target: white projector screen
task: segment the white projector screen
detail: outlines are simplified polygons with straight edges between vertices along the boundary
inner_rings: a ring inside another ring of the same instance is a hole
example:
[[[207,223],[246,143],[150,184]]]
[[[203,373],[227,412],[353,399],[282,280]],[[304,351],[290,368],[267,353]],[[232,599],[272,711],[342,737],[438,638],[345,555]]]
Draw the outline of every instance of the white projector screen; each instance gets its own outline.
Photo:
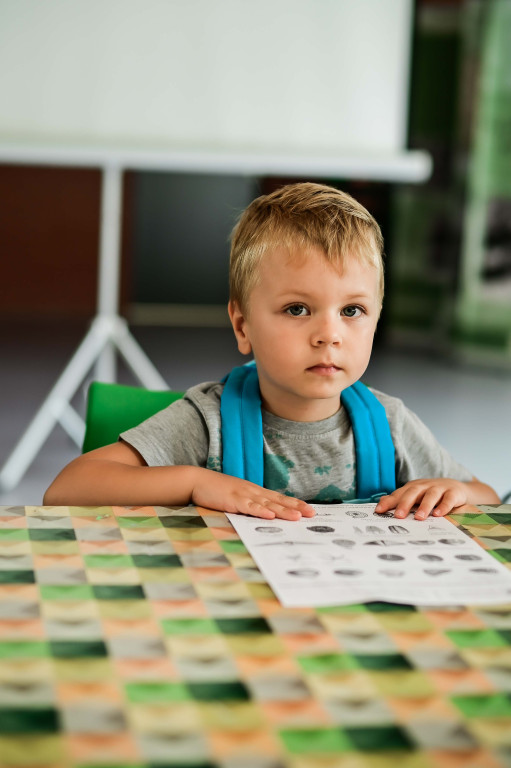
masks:
[[[141,148],[261,151],[332,154],[361,153],[392,155],[404,151],[406,139],[412,12],[412,0],[0,0],[0,140],[90,145],[122,145]]]

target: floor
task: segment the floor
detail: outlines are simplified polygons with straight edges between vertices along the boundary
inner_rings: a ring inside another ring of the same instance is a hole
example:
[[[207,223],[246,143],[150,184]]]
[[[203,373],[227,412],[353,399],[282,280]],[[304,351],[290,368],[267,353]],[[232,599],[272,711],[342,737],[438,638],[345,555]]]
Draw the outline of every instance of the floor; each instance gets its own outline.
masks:
[[[501,497],[511,491],[511,371],[485,370],[454,363],[437,357],[385,349],[380,346],[376,350],[365,378],[366,383],[399,397],[427,423],[437,437],[459,461],[471,469],[476,476],[493,486]],[[0,467],[3,465],[72,354],[86,330],[85,324],[42,321],[31,325],[13,322],[7,327],[0,348],[0,426]],[[236,352],[231,330],[224,328],[158,328],[138,327],[133,332],[171,387],[180,390],[200,381],[216,379],[244,359]],[[40,505],[44,491],[58,471],[79,452],[77,448],[60,426],[56,426],[17,487],[0,493],[0,504]],[[83,415],[88,380],[79,389],[74,399],[75,408]],[[127,383],[134,381],[121,365],[118,378]]]

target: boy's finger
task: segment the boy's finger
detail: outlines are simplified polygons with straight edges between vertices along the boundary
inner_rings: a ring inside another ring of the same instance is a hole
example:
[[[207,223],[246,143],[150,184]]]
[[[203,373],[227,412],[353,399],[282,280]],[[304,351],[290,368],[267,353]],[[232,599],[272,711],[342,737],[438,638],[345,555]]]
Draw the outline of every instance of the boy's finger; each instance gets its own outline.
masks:
[[[277,518],[288,520],[298,520],[302,518],[302,513],[297,504],[296,506],[289,505],[284,505],[277,502],[269,502],[265,505],[274,512]]]
[[[315,515],[315,511],[311,506],[300,500],[282,495],[277,495],[277,498],[273,495],[268,498],[264,498],[260,499],[261,504],[275,513],[276,517],[293,521],[301,519],[301,517],[305,517],[309,518]]]
[[[436,517],[445,516],[451,512],[452,508],[450,504],[441,503],[432,511],[432,515]]]
[[[440,489],[430,488],[424,495],[415,513],[415,519],[419,520],[423,520],[427,518],[442,498],[444,492]]]
[[[444,516],[448,514],[456,508],[457,504],[457,500],[455,495],[448,491],[444,494],[440,503],[438,503],[432,513],[435,516]]]
[[[275,502],[285,508],[289,508],[298,510],[302,516],[307,517],[311,517],[315,515],[315,511],[313,507],[305,502],[296,498],[283,495],[279,495],[278,500]]]
[[[298,502],[296,507],[300,512],[302,516],[307,517],[311,517],[315,516],[316,512],[314,508],[304,502]]]
[[[375,509],[375,513],[380,513],[389,511],[391,509],[395,508],[396,504],[396,500],[393,494],[389,494],[380,498]]]
[[[297,510],[283,507],[281,507],[279,511],[276,511],[276,517],[283,520],[296,521],[301,519],[302,517],[301,513]]]
[[[237,512],[264,519],[275,519],[276,513],[267,506],[258,502],[249,499],[244,504],[240,504]]]
[[[401,497],[395,508],[394,516],[399,519],[407,517],[418,502],[418,497],[420,494],[414,489],[410,489],[409,491],[404,493]]]

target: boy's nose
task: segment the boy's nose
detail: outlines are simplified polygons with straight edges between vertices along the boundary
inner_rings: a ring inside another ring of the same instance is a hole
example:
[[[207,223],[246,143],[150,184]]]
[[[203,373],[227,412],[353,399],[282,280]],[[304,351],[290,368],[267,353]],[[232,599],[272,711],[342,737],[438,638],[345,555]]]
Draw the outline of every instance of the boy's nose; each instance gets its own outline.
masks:
[[[314,346],[329,345],[339,345],[342,341],[339,324],[332,320],[327,319],[318,324],[312,335],[312,343]]]

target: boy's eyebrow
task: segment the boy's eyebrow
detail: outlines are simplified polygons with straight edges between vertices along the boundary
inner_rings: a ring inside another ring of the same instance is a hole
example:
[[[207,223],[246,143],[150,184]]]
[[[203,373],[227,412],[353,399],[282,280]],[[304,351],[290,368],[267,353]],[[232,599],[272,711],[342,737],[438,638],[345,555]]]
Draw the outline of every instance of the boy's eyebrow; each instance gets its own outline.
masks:
[[[287,288],[278,295],[278,298],[283,299],[287,297],[294,298],[311,299],[315,298],[316,295],[307,291],[302,289]],[[363,299],[370,299],[374,298],[374,292],[361,290],[342,296],[342,301],[353,301]]]

